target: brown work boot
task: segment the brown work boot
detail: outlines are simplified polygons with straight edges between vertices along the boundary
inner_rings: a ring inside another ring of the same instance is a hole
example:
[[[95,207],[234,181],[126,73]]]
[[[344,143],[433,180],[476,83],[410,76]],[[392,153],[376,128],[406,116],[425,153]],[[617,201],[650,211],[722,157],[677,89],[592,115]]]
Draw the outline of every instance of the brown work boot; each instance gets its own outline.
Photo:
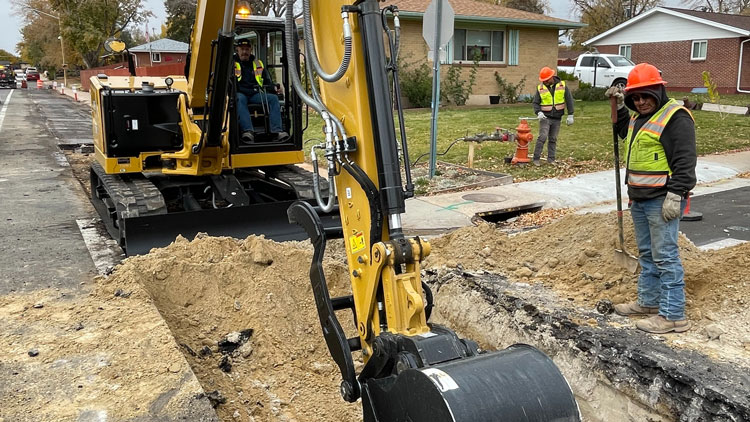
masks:
[[[640,316],[658,314],[658,307],[644,307],[640,306],[637,302],[628,302],[630,303],[616,304],[614,307],[615,311],[618,315],[627,316]]]
[[[673,321],[668,320],[664,317],[660,315],[656,315],[636,322],[636,327],[641,330],[649,333],[662,334],[672,332],[680,333],[689,330],[691,327],[691,323],[685,319]]]

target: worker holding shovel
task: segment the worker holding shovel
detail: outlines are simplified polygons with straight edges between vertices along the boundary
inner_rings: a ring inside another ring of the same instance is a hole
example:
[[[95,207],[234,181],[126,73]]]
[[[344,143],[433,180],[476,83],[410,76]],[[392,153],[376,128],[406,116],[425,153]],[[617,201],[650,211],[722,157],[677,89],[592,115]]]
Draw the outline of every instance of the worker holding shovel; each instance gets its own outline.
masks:
[[[696,184],[696,153],[695,124],[690,112],[666,95],[665,82],[657,68],[647,63],[640,63],[630,73],[623,93],[621,87],[612,87],[607,92],[608,97],[617,99],[617,122],[614,127],[618,135],[626,140],[627,150],[625,182],[631,203],[631,211],[639,253],[639,262],[642,268],[638,281],[638,301],[615,305],[615,313],[626,316],[644,315],[650,317],[636,322],[636,327],[650,333],[684,332],[691,327],[685,315],[684,273],[678,250],[679,218],[685,207],[687,194]],[[634,112],[630,117],[625,106]]]

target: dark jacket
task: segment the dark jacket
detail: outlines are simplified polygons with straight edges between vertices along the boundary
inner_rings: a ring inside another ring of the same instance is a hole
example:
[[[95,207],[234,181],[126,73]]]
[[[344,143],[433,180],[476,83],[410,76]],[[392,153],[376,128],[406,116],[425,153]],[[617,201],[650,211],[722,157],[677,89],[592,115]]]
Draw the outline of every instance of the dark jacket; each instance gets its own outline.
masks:
[[[242,76],[238,84],[237,90],[247,96],[250,97],[259,92],[260,88],[256,79],[253,67],[253,61],[255,60],[255,56],[251,55],[249,60],[244,62],[239,60],[239,56],[235,56],[235,62],[239,62],[241,67]],[[264,68],[262,74],[264,89],[270,93],[274,93],[273,82],[264,61]]]
[[[686,197],[687,193],[695,187],[696,179],[695,169],[697,160],[695,130],[695,124],[688,112],[680,108],[669,120],[659,140],[664,149],[672,174],[668,179],[666,186],[657,188],[633,188],[628,185],[628,195],[631,200],[637,201],[651,199],[666,195],[667,191]],[[657,97],[658,105],[655,112],[662,108],[669,99],[663,86],[658,86],[658,89],[644,90],[638,90],[628,93],[625,99],[626,107],[621,108],[618,112],[617,130],[620,137],[624,139],[627,135],[630,116],[628,108],[635,110],[635,106],[629,96],[634,93],[647,94]],[[646,115],[638,115],[634,124],[633,138],[638,131],[654,113]],[[624,156],[626,161],[630,143],[633,139],[626,139],[624,151]]]
[[[565,92],[565,104],[569,115],[574,115],[574,100],[566,83]],[[537,88],[538,84],[535,88],[535,95],[532,103],[535,116],[541,109],[541,97]],[[552,111],[543,113],[549,118],[559,120],[560,120],[564,114],[564,110],[557,110],[553,108]],[[559,77],[554,76],[552,85],[548,87],[554,98],[555,86],[561,81]]]

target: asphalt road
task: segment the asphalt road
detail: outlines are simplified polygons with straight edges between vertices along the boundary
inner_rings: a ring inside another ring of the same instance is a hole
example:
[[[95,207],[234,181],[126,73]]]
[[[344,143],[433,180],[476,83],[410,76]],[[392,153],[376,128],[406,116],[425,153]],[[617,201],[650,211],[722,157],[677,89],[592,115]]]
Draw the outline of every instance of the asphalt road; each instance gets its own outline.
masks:
[[[45,120],[40,113],[48,99],[58,99],[49,93],[34,90],[4,89],[0,91],[0,169],[0,204],[0,264],[0,294],[46,288],[78,289],[81,283],[92,278],[96,271],[76,221],[95,216],[94,212],[58,146],[56,138],[50,135]],[[69,109],[72,103],[61,97]]]
[[[712,249],[722,246],[729,246],[745,241],[750,241],[750,186],[716,193],[698,196],[691,198],[691,211],[703,213],[702,221],[680,221],[680,230],[695,244],[700,247]]]

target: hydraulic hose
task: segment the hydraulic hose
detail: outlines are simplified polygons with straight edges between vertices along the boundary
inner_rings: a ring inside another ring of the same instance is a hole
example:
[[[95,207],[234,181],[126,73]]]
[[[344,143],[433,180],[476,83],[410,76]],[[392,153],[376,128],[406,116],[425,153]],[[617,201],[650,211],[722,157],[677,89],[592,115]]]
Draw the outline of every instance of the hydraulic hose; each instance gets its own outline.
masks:
[[[312,37],[312,29],[310,7],[310,0],[303,0],[303,22],[306,48],[308,52],[307,56],[318,76],[326,82],[334,82],[340,80],[347,70],[351,59],[352,43],[352,37],[351,28],[348,18],[348,13],[342,11],[344,42],[344,55],[338,69],[332,75],[323,70],[318,58],[314,45]]]
[[[290,69],[291,81],[296,94],[309,106],[319,113],[325,122],[326,142],[326,156],[330,152],[331,156],[327,157],[329,162],[328,168],[329,178],[329,191],[327,202],[324,203],[320,194],[320,189],[319,172],[317,164],[317,158],[313,150],[311,150],[311,157],[313,161],[314,178],[313,180],[314,192],[318,205],[324,213],[330,212],[334,209],[335,203],[335,175],[335,165],[333,161],[333,144],[332,135],[335,130],[331,121],[331,116],[326,109],[324,105],[307,94],[299,78],[297,62],[297,56],[292,52],[296,51],[294,41],[295,28],[294,27],[294,1],[292,0],[287,2],[286,12],[285,29],[286,36],[285,41],[287,53],[288,65]],[[306,33],[307,38],[311,32]]]

